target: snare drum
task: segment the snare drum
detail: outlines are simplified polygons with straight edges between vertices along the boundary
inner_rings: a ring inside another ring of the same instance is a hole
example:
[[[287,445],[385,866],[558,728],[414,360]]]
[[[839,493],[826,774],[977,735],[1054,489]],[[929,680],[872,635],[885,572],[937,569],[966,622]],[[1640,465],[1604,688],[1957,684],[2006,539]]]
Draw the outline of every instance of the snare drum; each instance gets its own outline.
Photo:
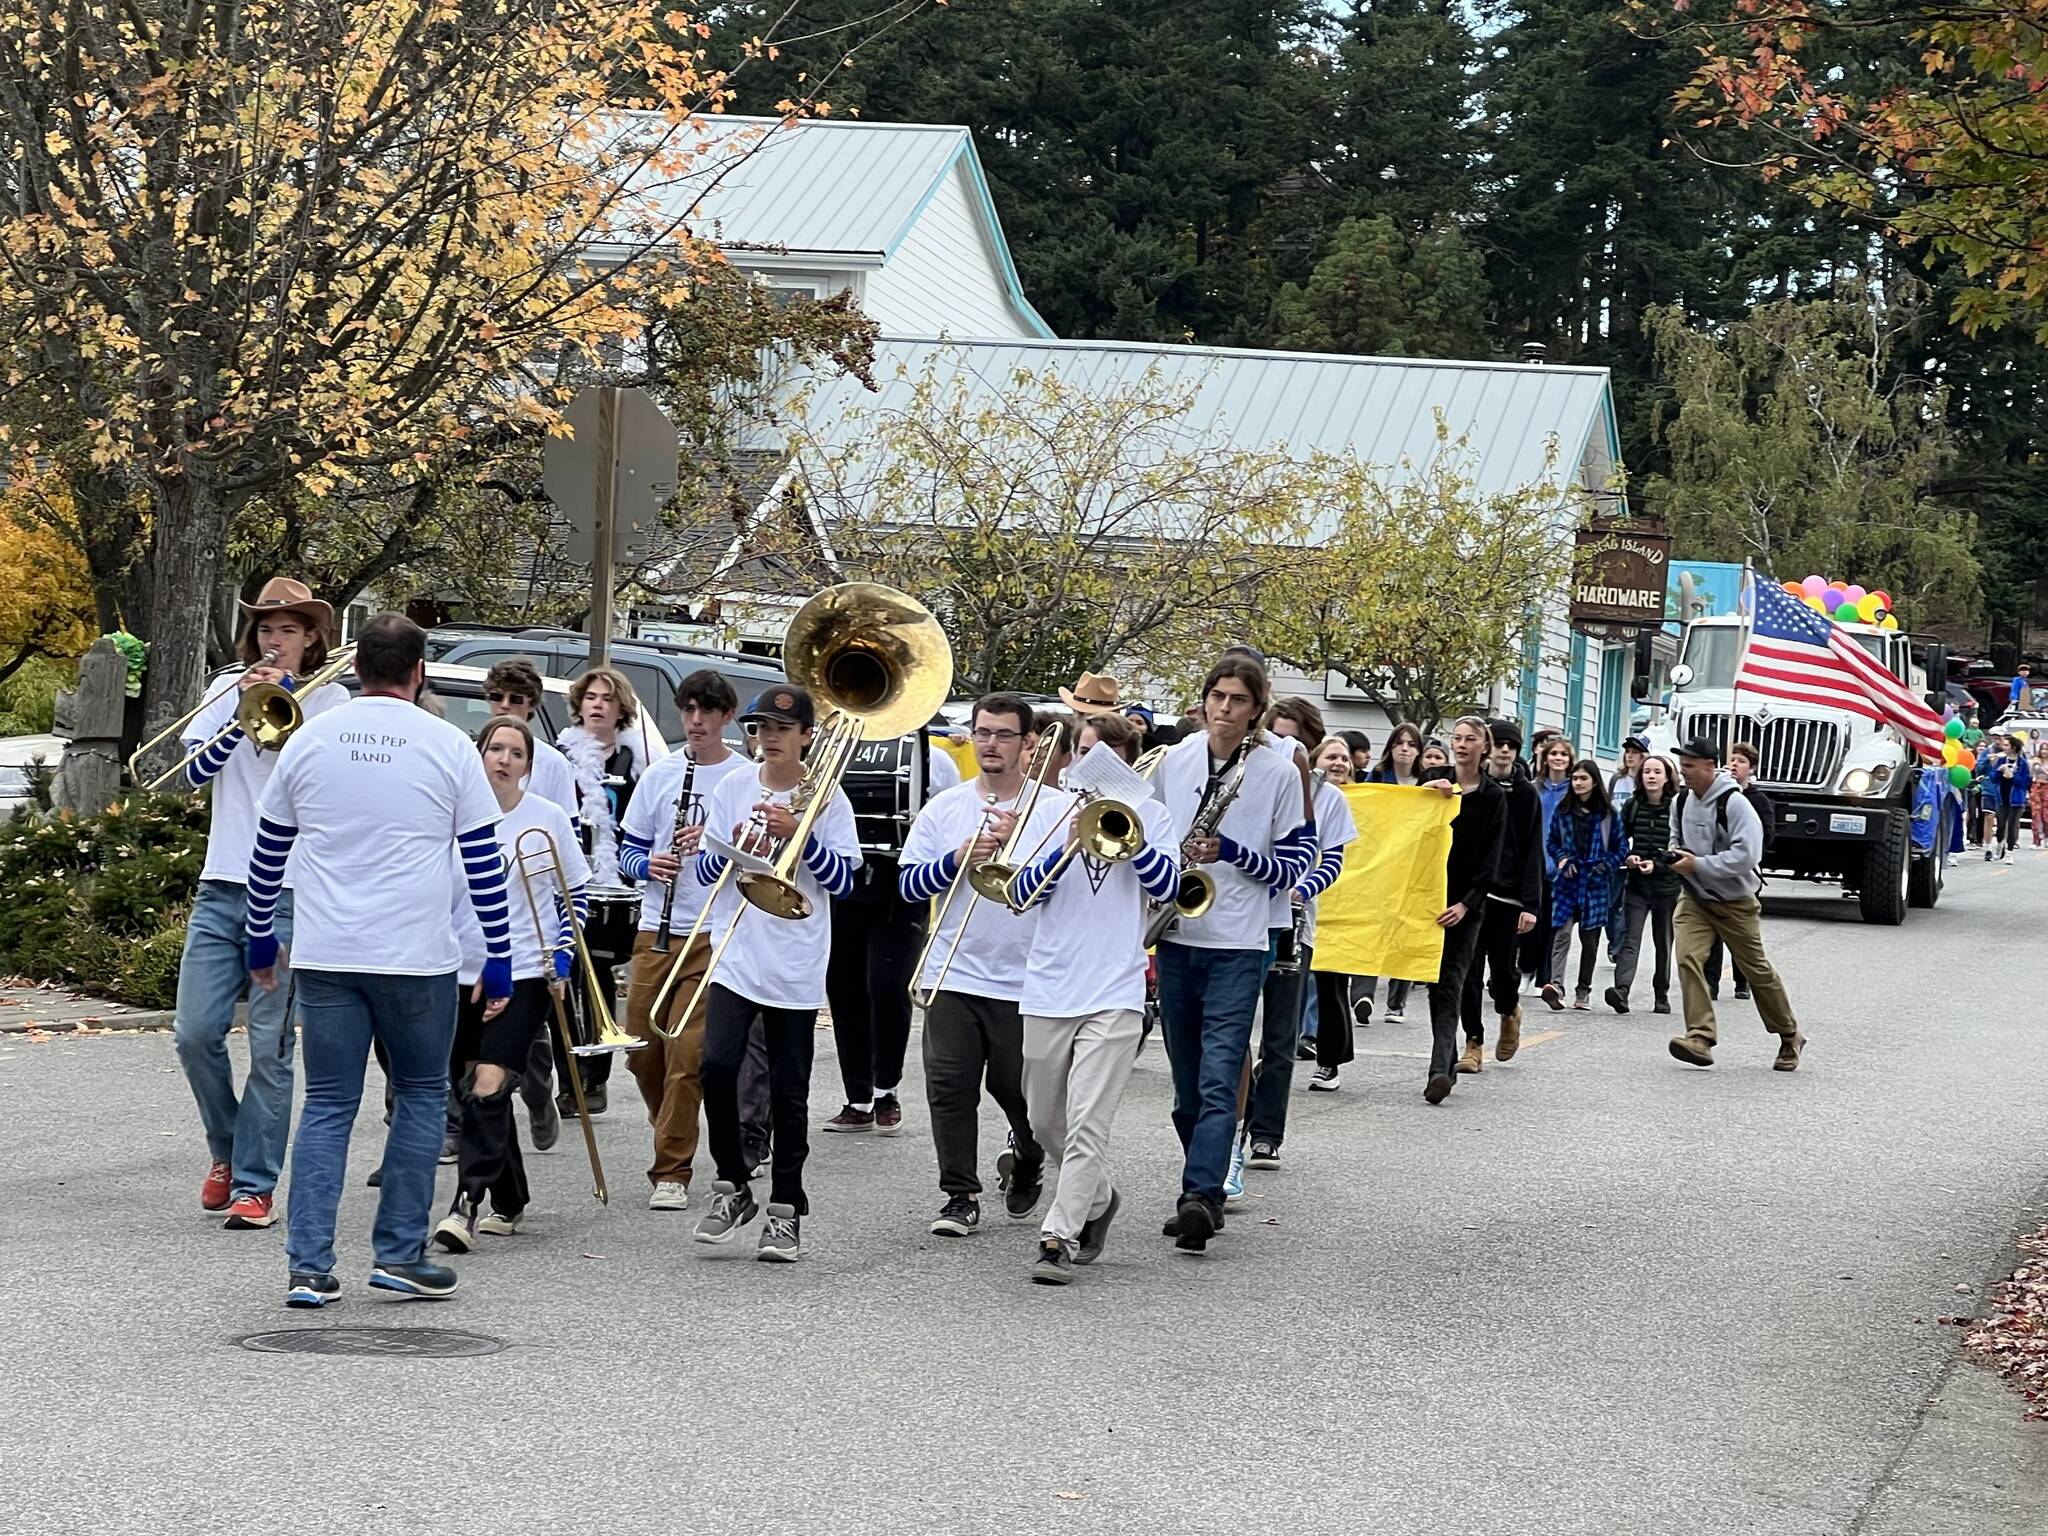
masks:
[[[642,903],[641,891],[631,887],[592,887],[587,890],[589,914],[584,926],[584,941],[593,959],[601,964],[622,965],[631,960]]]

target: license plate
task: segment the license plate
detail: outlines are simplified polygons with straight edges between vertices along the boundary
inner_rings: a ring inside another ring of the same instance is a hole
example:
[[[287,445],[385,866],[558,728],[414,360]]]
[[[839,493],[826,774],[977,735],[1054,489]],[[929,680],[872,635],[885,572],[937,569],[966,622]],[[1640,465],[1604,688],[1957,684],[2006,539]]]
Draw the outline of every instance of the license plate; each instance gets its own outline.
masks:
[[[1829,829],[1832,833],[1854,835],[1863,835],[1866,829],[1867,819],[1864,815],[1835,813],[1830,816]]]

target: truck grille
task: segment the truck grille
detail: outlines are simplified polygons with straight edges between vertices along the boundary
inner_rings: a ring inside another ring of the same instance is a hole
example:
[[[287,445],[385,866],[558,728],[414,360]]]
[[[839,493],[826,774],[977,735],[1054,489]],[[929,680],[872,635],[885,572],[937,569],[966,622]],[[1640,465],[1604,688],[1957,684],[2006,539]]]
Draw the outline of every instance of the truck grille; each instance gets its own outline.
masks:
[[[1761,757],[1757,777],[1767,789],[1825,789],[1832,785],[1841,763],[1844,748],[1840,724],[1830,721],[1798,718],[1776,719],[1763,724],[1750,715],[1739,715],[1736,721],[1736,740],[1746,740],[1758,746]],[[1729,742],[1727,715],[1699,713],[1686,717],[1684,737],[1704,736],[1721,751],[1724,762]]]

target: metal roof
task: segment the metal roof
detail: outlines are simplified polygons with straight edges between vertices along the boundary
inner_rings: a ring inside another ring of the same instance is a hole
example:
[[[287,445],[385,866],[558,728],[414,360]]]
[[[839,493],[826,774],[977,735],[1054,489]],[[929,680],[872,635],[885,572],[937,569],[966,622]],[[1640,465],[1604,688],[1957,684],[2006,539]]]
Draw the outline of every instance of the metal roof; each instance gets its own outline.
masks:
[[[1602,489],[1618,454],[1618,434],[1607,371],[1600,368],[1292,353],[1099,341],[960,341],[920,338],[883,338],[872,372],[881,392],[870,396],[857,379],[840,378],[819,384],[804,410],[813,434],[833,445],[849,410],[877,411],[903,407],[928,365],[945,388],[954,376],[965,380],[971,396],[997,395],[1018,370],[1055,370],[1070,388],[1134,381],[1155,368],[1165,382],[1194,390],[1194,404],[1184,423],[1191,433],[1226,435],[1243,447],[1284,445],[1295,454],[1337,453],[1392,470],[1406,461],[1421,469],[1439,452],[1436,417],[1441,411],[1453,442],[1467,435],[1479,492],[1488,494],[1573,476],[1584,464],[1586,484]],[[1553,435],[1559,448],[1555,473],[1546,473],[1546,450]]]
[[[672,129],[659,114],[633,113],[622,118],[626,130],[669,132],[666,148],[692,156],[692,165],[672,180],[639,188],[667,218],[684,218],[693,231],[722,245],[783,247],[791,251],[886,257],[891,254],[945,174],[964,153],[974,168],[969,130],[962,126],[809,119],[789,123],[775,118],[709,115]]]

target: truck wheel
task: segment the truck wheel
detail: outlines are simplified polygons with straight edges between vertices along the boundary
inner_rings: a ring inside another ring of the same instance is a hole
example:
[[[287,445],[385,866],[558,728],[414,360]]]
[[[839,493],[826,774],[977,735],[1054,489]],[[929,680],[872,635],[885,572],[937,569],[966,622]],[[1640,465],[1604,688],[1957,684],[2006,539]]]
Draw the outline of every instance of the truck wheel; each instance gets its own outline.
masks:
[[[1886,811],[1883,835],[1866,847],[1858,897],[1862,921],[1873,924],[1897,925],[1906,920],[1911,872],[1909,827],[1905,813],[1894,809]]]
[[[1946,855],[1944,849],[1936,848],[1923,857],[1917,855],[1912,858],[1909,885],[1909,906],[1930,910],[1938,904],[1944,885]]]

